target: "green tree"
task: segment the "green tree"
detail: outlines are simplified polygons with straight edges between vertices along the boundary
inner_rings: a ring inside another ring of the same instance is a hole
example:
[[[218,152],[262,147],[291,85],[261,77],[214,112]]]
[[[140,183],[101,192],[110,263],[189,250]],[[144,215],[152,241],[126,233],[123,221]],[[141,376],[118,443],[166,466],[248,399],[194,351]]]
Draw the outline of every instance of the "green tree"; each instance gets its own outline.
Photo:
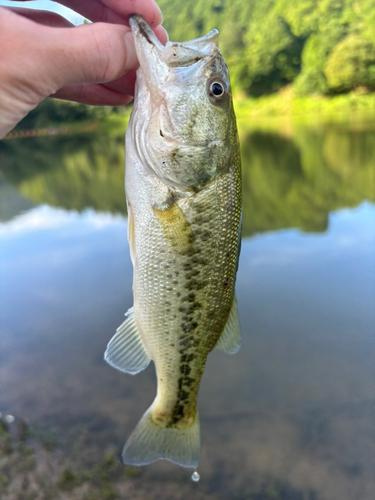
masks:
[[[268,16],[261,16],[259,11],[259,19],[256,19],[247,32],[245,38],[247,48],[245,54],[249,68],[248,72],[249,80],[243,84],[250,95],[259,95],[277,90],[284,85],[292,81],[298,73],[300,69],[300,56],[303,45],[302,41],[292,34],[289,26],[284,19],[275,13]]]
[[[218,28],[221,33],[219,43],[230,68],[232,83],[235,91],[243,91],[251,95],[259,95],[276,91],[283,86],[293,82],[297,92],[301,94],[315,93],[346,92],[354,86],[330,84],[327,80],[330,66],[345,39],[354,35],[375,45],[375,2],[371,0],[185,0],[182,6],[180,0],[160,0],[165,20],[164,24],[170,33],[171,40],[181,41],[201,36],[213,28]],[[372,69],[357,72],[357,85],[369,85]],[[356,49],[366,53],[367,45],[352,43],[352,47],[346,46],[353,54]],[[369,65],[367,54],[362,59],[362,65]]]
[[[371,88],[375,88],[375,47],[372,43],[358,35],[353,34],[348,36],[336,45],[330,54],[326,61],[324,69],[328,84],[331,89],[338,91],[347,91],[363,85]]]

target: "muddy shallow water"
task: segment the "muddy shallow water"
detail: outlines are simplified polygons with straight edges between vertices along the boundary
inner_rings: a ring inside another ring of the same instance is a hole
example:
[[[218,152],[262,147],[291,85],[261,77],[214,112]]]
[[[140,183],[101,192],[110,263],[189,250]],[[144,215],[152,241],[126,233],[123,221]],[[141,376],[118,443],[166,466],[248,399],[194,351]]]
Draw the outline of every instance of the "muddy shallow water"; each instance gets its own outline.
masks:
[[[198,399],[202,437],[201,480],[195,485],[190,478],[192,472],[162,461],[140,469],[123,466],[118,460],[124,442],[154,397],[156,385],[153,364],[136,376],[123,375],[103,362],[104,349],[132,302],[132,270],[126,238],[127,219],[123,193],[123,140],[90,137],[29,139],[0,143],[0,413],[0,490],[2,499],[169,499],[196,498],[270,500],[371,500],[375,494],[374,356],[375,352],[375,133],[366,127],[332,126],[298,129],[289,135],[254,130],[242,133],[244,204],[243,241],[236,289],[243,337],[241,350],[233,357],[215,350],[209,357]]]

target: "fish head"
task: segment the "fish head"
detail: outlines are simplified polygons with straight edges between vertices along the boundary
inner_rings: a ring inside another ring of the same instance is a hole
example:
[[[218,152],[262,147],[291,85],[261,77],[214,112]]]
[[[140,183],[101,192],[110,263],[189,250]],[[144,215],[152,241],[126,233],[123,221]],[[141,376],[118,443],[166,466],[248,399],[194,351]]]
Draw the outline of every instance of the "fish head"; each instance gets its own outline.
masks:
[[[218,47],[218,30],[213,30],[205,36],[194,40],[182,43],[167,42],[164,47],[141,16],[131,16],[130,21],[140,66],[138,71],[134,109],[137,115],[137,123],[133,125],[134,141],[139,144],[136,149],[143,162],[161,179],[167,184],[183,191],[198,191],[218,175],[229,169],[233,156],[238,149],[237,134],[228,69]]]

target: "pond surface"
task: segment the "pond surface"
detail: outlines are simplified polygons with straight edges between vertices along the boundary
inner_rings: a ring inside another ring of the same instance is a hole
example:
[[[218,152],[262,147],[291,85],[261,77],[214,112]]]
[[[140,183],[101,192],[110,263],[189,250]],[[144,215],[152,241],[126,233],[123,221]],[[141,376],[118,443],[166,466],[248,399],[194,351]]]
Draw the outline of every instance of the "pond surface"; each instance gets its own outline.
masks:
[[[202,446],[199,484],[191,482],[191,471],[160,461],[141,469],[125,467],[118,462],[123,444],[154,397],[156,386],[153,365],[134,377],[115,371],[102,360],[105,347],[132,302],[132,269],[126,237],[127,222],[123,186],[123,139],[87,135],[6,141],[0,143],[0,379],[0,490],[2,499],[134,499],[335,500],[372,500],[375,496],[375,129],[374,124],[291,127],[279,132],[261,130],[241,131],[243,162],[243,243],[236,286],[243,340],[241,350],[232,357],[216,350],[210,354],[199,394]]]

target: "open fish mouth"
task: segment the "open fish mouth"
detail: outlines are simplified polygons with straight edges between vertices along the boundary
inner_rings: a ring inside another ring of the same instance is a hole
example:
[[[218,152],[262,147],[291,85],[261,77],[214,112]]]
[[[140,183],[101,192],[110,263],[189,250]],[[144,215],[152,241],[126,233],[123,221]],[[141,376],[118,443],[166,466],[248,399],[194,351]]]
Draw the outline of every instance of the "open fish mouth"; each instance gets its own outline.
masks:
[[[181,43],[167,42],[165,46],[160,42],[153,31],[140,15],[134,15],[129,18],[129,23],[133,33],[137,54],[142,68],[145,72],[147,62],[152,64],[152,60],[159,62],[154,69],[158,70],[164,75],[167,68],[180,67],[187,67],[205,58],[216,55],[217,51],[218,37],[218,30],[214,29],[204,36],[190,41]],[[148,59],[145,59],[146,54]]]

